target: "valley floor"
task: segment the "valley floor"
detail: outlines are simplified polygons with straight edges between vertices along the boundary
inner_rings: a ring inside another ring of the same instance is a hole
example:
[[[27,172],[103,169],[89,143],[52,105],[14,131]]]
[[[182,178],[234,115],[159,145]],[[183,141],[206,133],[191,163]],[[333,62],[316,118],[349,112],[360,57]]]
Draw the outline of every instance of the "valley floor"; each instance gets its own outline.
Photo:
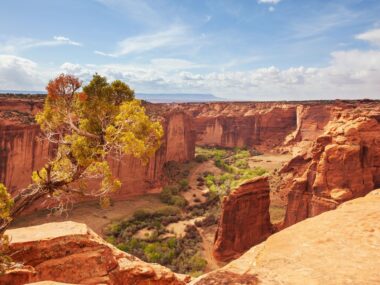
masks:
[[[154,211],[166,205],[160,201],[160,194],[147,194],[140,196],[132,197],[127,200],[121,201],[115,201],[109,208],[105,209],[100,207],[98,201],[90,201],[77,204],[67,213],[59,216],[53,214],[46,210],[37,212],[17,218],[12,224],[11,228],[23,227],[37,225],[50,222],[73,221],[87,224],[92,229],[102,237],[106,237],[103,231],[106,225],[131,218],[136,211],[141,209]],[[265,169],[271,178],[271,185],[272,189],[271,198],[272,201],[270,211],[272,222],[277,222],[281,221],[285,213],[285,203],[279,199],[277,190],[276,188],[279,182],[279,178],[278,171],[284,163],[290,160],[291,156],[287,154],[283,155],[279,154],[262,154],[247,158],[248,165],[250,169],[261,168]],[[181,194],[187,201],[190,206],[205,202],[207,200],[204,194],[210,191],[205,184],[200,185],[198,179],[205,172],[211,172],[216,175],[222,175],[223,171],[215,165],[212,159],[199,163],[193,163],[189,169],[188,178],[188,190]],[[204,271],[208,272],[219,268],[225,264],[216,261],[213,255],[213,250],[214,236],[218,225],[203,227],[197,227],[202,238],[201,251],[203,258],[207,261],[207,265]],[[190,220],[184,220],[170,224],[170,231],[177,236],[184,235],[185,228],[185,224],[194,224],[194,219]],[[142,235],[146,235],[143,228],[136,236]]]
[[[91,201],[79,203],[73,206],[73,209],[67,213],[59,216],[53,215],[48,210],[38,211],[38,212],[20,217],[13,221],[11,228],[15,228],[38,225],[43,223],[67,221],[73,221],[87,224],[90,228],[98,234],[103,236],[102,231],[105,226],[109,223],[131,217],[135,211],[142,208],[155,210],[164,204],[160,201],[158,194],[146,194],[148,195],[132,197],[127,200],[119,201],[115,201],[112,206],[106,209],[102,209],[99,205],[98,201]]]

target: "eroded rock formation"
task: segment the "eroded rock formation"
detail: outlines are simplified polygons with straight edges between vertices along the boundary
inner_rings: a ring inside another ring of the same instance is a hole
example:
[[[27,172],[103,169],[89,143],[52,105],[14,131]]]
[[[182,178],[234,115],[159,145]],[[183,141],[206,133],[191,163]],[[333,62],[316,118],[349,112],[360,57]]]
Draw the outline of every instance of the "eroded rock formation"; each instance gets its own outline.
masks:
[[[272,226],[270,220],[269,209],[270,199],[269,194],[270,190],[269,186],[268,177],[264,176],[255,178],[246,182],[233,191],[231,194],[225,197],[222,203],[222,213],[219,222],[215,238],[214,249],[213,253],[216,259],[223,261],[227,261],[237,257],[253,246],[265,240],[272,232]]]
[[[348,200],[363,196],[380,185],[380,107],[377,105],[366,108],[361,107],[343,110],[336,113],[336,117],[326,126],[325,133],[317,138],[311,149],[294,158],[281,170],[287,177],[283,186],[289,188],[287,211],[284,226],[288,226],[310,217],[335,208],[341,203]]]
[[[239,258],[220,269],[205,275],[190,283],[191,285],[226,284],[225,280],[231,280],[237,284],[290,284],[294,285],[315,284],[380,284],[380,252],[379,248],[380,240],[380,189],[370,193],[365,197],[352,200],[341,205],[336,209],[298,223],[271,236],[264,242],[252,248]]]
[[[150,284],[165,285],[180,285],[189,280],[187,276],[175,274],[165,267],[155,264],[149,264],[142,261],[137,258],[119,250],[103,241],[100,237],[90,230],[86,225],[72,222],[64,222],[60,223],[50,223],[32,227],[9,230],[5,233],[11,237],[10,253],[14,261],[24,264],[24,268],[14,270],[0,277],[0,283],[6,285],[15,285],[47,280],[78,284],[127,284],[146,285]]]

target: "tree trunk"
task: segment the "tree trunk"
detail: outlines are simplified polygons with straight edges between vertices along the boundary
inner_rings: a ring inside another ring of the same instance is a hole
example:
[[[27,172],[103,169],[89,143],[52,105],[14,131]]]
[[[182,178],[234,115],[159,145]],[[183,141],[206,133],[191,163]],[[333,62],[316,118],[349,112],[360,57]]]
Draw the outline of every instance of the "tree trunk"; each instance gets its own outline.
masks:
[[[28,188],[24,189],[12,199],[14,199],[14,204],[11,211],[10,217],[13,219],[18,216],[26,209],[30,206],[36,201],[40,199],[45,196],[48,192],[46,189],[40,189],[38,188],[34,185],[30,185]],[[8,227],[11,222],[11,220],[1,220],[0,218],[0,236],[3,234]]]

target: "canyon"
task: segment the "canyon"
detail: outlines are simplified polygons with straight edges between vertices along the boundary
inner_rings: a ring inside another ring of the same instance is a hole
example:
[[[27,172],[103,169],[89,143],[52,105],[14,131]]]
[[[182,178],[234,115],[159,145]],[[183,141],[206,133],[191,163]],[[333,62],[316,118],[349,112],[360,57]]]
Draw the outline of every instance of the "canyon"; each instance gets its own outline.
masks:
[[[232,102],[161,104],[144,103],[148,113],[153,118],[161,121],[165,131],[161,147],[146,165],[133,157],[126,157],[118,161],[110,161],[113,173],[121,179],[122,188],[111,197],[115,200],[121,200],[132,196],[160,192],[165,183],[164,170],[169,161],[185,162],[194,158],[195,146],[224,147],[230,148],[243,147],[259,153],[290,153],[293,158],[277,171],[276,184],[273,177],[261,177],[244,183],[225,198],[222,203],[222,211],[216,234],[213,254],[217,259],[225,261],[238,258],[230,264],[193,282],[197,284],[216,284],[224,278],[233,282],[249,282],[244,284],[284,284],[302,284],[292,273],[292,266],[297,262],[305,266],[301,273],[316,281],[311,284],[331,284],[331,274],[323,275],[327,269],[321,263],[304,260],[290,254],[294,248],[310,239],[310,245],[304,249],[304,256],[314,256],[324,242],[309,236],[314,233],[313,227],[317,229],[321,240],[326,239],[326,245],[321,252],[334,259],[338,258],[338,249],[330,250],[333,246],[340,247],[339,238],[348,233],[338,223],[349,226],[358,236],[369,231],[368,243],[374,246],[379,236],[375,226],[369,228],[371,223],[376,226],[374,209],[379,205],[378,192],[373,190],[380,187],[380,101],[361,100],[357,101],[257,102]],[[0,178],[13,195],[29,184],[32,171],[41,167],[54,152],[54,148],[39,138],[40,132],[32,117],[42,108],[42,98],[0,98]],[[274,199],[280,200],[286,209],[284,221],[271,225],[269,208]],[[359,212],[366,204],[370,205],[366,212],[369,216],[367,222],[357,229],[347,223],[365,218]],[[328,226],[340,228],[335,237],[330,237],[326,232]],[[356,280],[351,273],[347,280],[372,281],[360,275]],[[33,212],[47,205],[36,204],[28,211]],[[270,263],[277,259],[277,265],[285,268],[277,271]],[[361,252],[373,258],[366,246]],[[178,284],[164,281],[156,284]],[[357,257],[351,250],[348,256]],[[337,273],[343,268],[336,266]],[[314,269],[307,270],[309,265]]]

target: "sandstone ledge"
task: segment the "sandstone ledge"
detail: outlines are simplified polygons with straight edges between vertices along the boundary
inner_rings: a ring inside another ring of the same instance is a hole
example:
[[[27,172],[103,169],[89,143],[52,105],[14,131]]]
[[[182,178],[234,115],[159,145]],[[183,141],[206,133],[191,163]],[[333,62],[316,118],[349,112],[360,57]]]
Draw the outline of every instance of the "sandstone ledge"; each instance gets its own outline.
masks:
[[[242,280],[246,280],[244,284],[313,284],[317,285],[336,284],[380,284],[380,189],[373,191],[364,197],[345,202],[336,209],[312,218],[307,219],[269,237],[266,241],[252,248],[241,257],[227,265],[223,268],[203,276],[190,283],[194,285],[209,284],[224,284],[224,276],[228,278],[233,275],[236,281],[239,275]]]
[[[11,237],[10,253],[14,261],[21,263],[28,267],[12,271],[5,275],[0,277],[0,284],[10,284],[15,285],[41,281],[53,281],[77,284],[129,284],[144,285],[148,284],[167,285],[181,285],[189,281],[188,277],[175,274],[166,268],[157,264],[148,264],[133,256],[119,250],[104,241],[84,224],[69,222],[51,223],[31,227],[9,230],[5,233]],[[31,265],[34,270],[29,269]]]

